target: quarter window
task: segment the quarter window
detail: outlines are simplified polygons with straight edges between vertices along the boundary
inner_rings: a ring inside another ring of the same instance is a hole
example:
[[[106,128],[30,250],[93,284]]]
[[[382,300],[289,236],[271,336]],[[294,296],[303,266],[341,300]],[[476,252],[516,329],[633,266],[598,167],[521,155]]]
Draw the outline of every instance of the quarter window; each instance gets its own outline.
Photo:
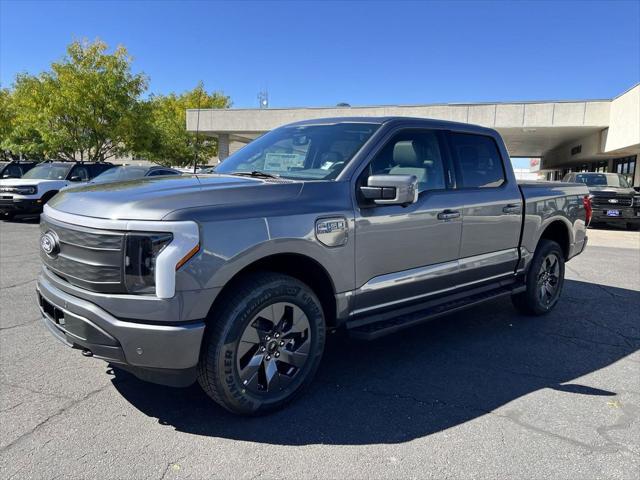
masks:
[[[466,188],[484,188],[497,187],[501,185],[505,182],[505,175],[501,157],[495,142],[491,137],[480,135],[457,133],[452,133],[451,136],[453,149],[457,159],[462,180],[462,186]]]

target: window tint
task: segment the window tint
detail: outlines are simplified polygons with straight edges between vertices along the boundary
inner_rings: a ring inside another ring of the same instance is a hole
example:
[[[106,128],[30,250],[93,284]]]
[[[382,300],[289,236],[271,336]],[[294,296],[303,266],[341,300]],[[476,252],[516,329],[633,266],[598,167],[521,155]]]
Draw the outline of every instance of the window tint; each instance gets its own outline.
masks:
[[[438,136],[435,132],[422,130],[410,130],[397,135],[390,140],[370,163],[367,175],[389,174],[394,175],[415,175],[418,179],[418,191],[445,189],[444,163]]]
[[[149,173],[148,176],[158,176],[175,175],[176,172],[175,172],[171,170],[159,169],[160,170],[155,170]]]
[[[583,183],[589,186],[605,186],[621,188],[629,188],[630,186],[625,177],[619,174],[595,174],[581,174],[577,175],[576,180],[579,183]]]
[[[4,173],[5,176],[9,176],[14,178],[18,178],[22,176],[22,172],[19,166],[15,165],[9,165],[6,169]]]
[[[478,187],[482,188],[493,187],[497,187],[503,184],[505,180],[504,171],[501,158],[495,142],[491,137],[480,135],[456,133],[452,133],[451,136],[453,148],[459,164],[463,187]]]
[[[60,180],[66,178],[73,164],[69,163],[65,164],[57,163],[44,163],[33,168],[23,175],[23,178],[30,179],[41,179]]]
[[[99,163],[90,166],[89,171],[91,178],[93,178],[112,168],[112,165]]]
[[[89,180],[89,176],[87,168],[84,166],[75,166],[71,174],[70,178],[76,177],[76,176],[80,178],[80,181],[87,181]]]

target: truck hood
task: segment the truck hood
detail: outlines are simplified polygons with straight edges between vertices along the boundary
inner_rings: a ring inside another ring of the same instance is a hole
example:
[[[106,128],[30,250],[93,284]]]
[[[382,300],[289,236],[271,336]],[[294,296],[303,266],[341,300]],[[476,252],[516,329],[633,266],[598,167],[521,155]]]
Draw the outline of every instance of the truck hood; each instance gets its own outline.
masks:
[[[617,187],[603,186],[590,186],[588,188],[590,193],[596,196],[599,195],[605,195],[628,196],[633,196],[637,192],[632,188]]]
[[[130,220],[161,220],[173,211],[208,206],[252,204],[273,201],[285,201],[295,198],[302,188],[303,183],[214,174],[208,175],[149,177],[130,181],[100,184],[87,184],[62,191],[47,204],[57,210],[72,214],[100,218]]]

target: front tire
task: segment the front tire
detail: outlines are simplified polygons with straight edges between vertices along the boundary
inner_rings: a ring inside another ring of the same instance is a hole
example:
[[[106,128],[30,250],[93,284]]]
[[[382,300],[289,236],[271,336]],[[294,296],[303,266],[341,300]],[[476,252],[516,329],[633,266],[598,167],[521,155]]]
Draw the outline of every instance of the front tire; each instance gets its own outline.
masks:
[[[221,406],[234,413],[246,415],[258,415],[280,408],[295,398],[312,380],[321,360],[325,339],[325,322],[321,304],[314,292],[306,285],[293,277],[276,273],[262,272],[248,275],[232,286],[233,290],[225,297],[208,325],[203,342],[198,368],[198,381],[206,393]]]
[[[537,248],[526,275],[525,280],[526,291],[512,296],[512,301],[517,310],[528,315],[543,315],[549,313],[556,305],[560,297],[564,282],[565,266],[564,255],[560,246],[554,241],[542,239]]]
[[[640,230],[640,223],[638,223],[628,222],[626,226],[628,231],[636,231]]]

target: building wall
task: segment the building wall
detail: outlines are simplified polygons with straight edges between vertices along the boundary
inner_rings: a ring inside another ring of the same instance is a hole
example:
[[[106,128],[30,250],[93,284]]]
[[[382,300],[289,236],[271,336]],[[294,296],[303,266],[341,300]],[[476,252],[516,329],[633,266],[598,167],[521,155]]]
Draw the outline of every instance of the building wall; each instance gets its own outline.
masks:
[[[640,147],[640,84],[613,100],[611,106],[609,125],[609,130],[606,139],[606,143],[604,147],[604,152],[610,152],[633,147]]]

